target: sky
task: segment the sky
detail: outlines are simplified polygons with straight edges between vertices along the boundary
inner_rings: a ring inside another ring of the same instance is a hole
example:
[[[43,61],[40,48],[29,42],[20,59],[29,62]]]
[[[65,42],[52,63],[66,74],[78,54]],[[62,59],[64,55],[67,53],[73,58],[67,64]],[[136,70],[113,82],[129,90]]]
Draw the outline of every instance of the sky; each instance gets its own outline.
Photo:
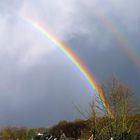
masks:
[[[0,125],[3,126],[9,125],[13,126],[40,127],[48,127],[56,123],[61,120],[74,120],[81,117],[74,104],[80,108],[84,112],[88,111],[89,104],[94,97],[95,93],[81,73],[61,51],[55,47],[54,43],[47,38],[30,24],[24,20],[24,17],[29,16],[35,19],[45,27],[59,40],[65,43],[67,47],[71,49],[92,74],[99,83],[106,81],[111,75],[115,75],[122,81],[130,86],[134,90],[137,101],[139,101],[140,65],[140,47],[139,49],[140,41],[140,8],[139,10],[140,0],[135,0],[131,1],[125,0],[47,0],[0,0]]]

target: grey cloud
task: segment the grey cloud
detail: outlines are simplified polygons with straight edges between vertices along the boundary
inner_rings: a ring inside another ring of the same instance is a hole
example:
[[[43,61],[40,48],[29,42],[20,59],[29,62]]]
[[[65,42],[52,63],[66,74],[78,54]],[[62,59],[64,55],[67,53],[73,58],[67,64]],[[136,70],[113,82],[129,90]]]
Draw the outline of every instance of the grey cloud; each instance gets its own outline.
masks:
[[[0,124],[5,125],[32,126],[30,127],[39,126],[48,126],[53,124],[60,120],[65,119],[71,120],[81,116],[80,115],[75,108],[72,103],[73,102],[80,107],[84,111],[88,106],[94,93],[94,92],[82,75],[60,50],[54,46],[48,39],[30,25],[15,14],[24,15],[28,14],[38,20],[43,24],[50,29],[50,31],[60,39],[66,42],[69,46],[86,66],[92,74],[96,77],[97,81],[102,82],[112,74],[116,74],[120,79],[126,82],[131,86],[135,88],[138,94],[139,88],[138,82],[140,82],[139,71],[128,55],[113,35],[101,22],[97,17],[98,11],[100,14],[100,8],[110,16],[115,15],[113,19],[119,25],[123,27],[125,32],[128,32],[136,48],[139,47],[139,39],[134,37],[140,34],[138,32],[140,29],[137,23],[139,20],[139,14],[136,12],[140,10],[136,1],[132,4],[125,5],[126,0],[120,2],[120,0],[113,3],[108,1],[105,6],[102,0],[99,2],[90,0],[74,1],[76,0],[63,1],[65,0],[51,1],[42,0],[40,1],[25,0],[20,3],[19,1],[14,1],[13,6],[17,10],[16,14],[10,13],[0,14],[0,67],[1,65],[0,74],[0,100]],[[11,1],[6,1],[3,5],[8,8],[9,8]],[[123,18],[122,22],[118,21]],[[131,11],[127,10],[131,7]]]
[[[139,2],[137,1],[128,3],[126,5],[127,1],[122,1],[124,2],[119,1],[111,2],[109,1],[105,4],[102,0],[95,4],[90,4],[96,1],[89,3],[82,3],[78,8],[75,18],[71,24],[71,28],[75,30],[70,31],[67,35],[68,42],[70,43],[72,48],[87,65],[90,70],[93,74],[97,75],[99,81],[102,81],[111,75],[114,74],[134,88],[138,97],[139,87],[138,85],[139,81],[139,71],[137,65],[133,62],[131,57],[123,47],[123,42],[119,42],[112,32],[103,24],[101,19],[96,17],[102,13],[108,21],[108,19],[114,22],[114,27],[124,35],[124,38],[128,39],[131,43],[131,46],[126,46],[134,49],[132,53],[139,52],[139,45],[140,43],[138,39],[139,33],[138,33],[140,29],[138,23],[140,17],[138,13],[139,9],[137,5]]]
[[[7,64],[4,68],[3,66],[4,72],[4,76],[2,73],[0,76],[2,80],[0,86],[1,98],[1,104],[0,111],[2,115],[0,124],[2,125],[6,124],[7,125],[28,126],[32,127],[37,126],[47,126],[53,124],[62,119],[73,119],[80,116],[75,108],[72,103],[74,103],[81,106],[82,101],[82,107],[86,109],[87,103],[91,98],[90,91],[86,91],[88,86],[84,79],[79,72],[75,71],[70,61],[64,56],[62,56],[60,52],[54,52],[49,58],[45,55],[39,64],[34,65],[26,70],[22,71],[18,70],[16,65],[8,59]],[[13,67],[12,69],[11,64]]]

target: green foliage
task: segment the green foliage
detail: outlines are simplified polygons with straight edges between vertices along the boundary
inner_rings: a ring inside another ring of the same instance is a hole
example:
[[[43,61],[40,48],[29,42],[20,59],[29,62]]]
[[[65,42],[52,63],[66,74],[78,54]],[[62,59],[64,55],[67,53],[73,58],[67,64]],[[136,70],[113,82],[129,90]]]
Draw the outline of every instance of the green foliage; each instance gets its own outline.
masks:
[[[27,133],[27,140],[29,140],[34,139],[35,135],[35,131],[33,129],[29,129]]]

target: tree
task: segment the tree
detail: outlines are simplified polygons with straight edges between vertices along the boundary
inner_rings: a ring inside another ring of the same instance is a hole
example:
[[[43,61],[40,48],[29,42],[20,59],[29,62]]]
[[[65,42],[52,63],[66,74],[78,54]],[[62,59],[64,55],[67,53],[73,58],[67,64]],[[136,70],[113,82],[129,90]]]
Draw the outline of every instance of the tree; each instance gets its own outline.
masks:
[[[11,132],[10,128],[6,128],[2,130],[2,139],[5,140],[9,140],[11,136]]]
[[[35,133],[33,129],[29,129],[27,133],[27,140],[30,140],[34,138],[35,137]]]
[[[104,94],[107,98],[111,109],[114,115],[114,116],[113,120],[107,113],[105,117],[100,118],[97,116],[97,112],[96,110],[101,103],[99,102],[98,101],[98,106],[95,106],[95,99],[90,107],[92,111],[90,118],[91,118],[91,126],[96,132],[96,139],[104,139],[102,140],[108,139],[111,137],[118,140],[131,139],[135,140],[134,139],[134,137],[132,138],[134,132],[133,129],[134,124],[135,120],[130,119],[133,113],[132,102],[132,97],[133,93],[131,89],[127,86],[118,80],[114,77],[113,76],[110,80],[101,86],[101,89]]]
[[[121,82],[115,77],[112,77],[109,83],[104,86],[104,91],[109,98],[109,102],[111,107],[113,111],[115,116],[115,120],[111,123],[110,130],[111,135],[116,138],[121,137],[123,140],[126,135],[129,135],[133,125],[133,121],[129,119],[129,117],[132,111],[131,103],[132,103],[131,101],[133,93],[131,89],[127,86]]]
[[[27,138],[27,129],[26,128],[22,128],[18,130],[17,133],[17,138],[20,140],[26,140]]]
[[[60,122],[55,126],[51,128],[50,133],[55,136],[59,138],[62,133],[65,133],[66,136],[69,137],[77,139],[81,136],[81,130],[85,128],[86,126],[86,125],[85,121],[78,120],[78,121],[71,122],[63,121]]]

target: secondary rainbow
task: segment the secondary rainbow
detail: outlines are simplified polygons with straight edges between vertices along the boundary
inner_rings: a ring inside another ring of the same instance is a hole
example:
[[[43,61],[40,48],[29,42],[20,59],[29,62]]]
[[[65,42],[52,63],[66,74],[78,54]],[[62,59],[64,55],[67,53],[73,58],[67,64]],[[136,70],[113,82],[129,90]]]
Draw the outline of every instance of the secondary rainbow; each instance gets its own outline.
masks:
[[[104,12],[103,9],[99,6],[98,5],[98,9],[95,14],[97,19],[103,27],[104,27],[109,30],[118,42],[121,47],[128,53],[130,57],[133,62],[133,64],[134,62],[139,69],[140,69],[140,59],[139,54],[132,42],[130,40],[132,39],[128,39],[130,38],[123,32],[123,28],[122,30],[113,19],[112,17],[108,15],[105,9],[104,8]]]
[[[55,36],[54,36],[49,32],[48,31],[45,26],[44,28],[41,24],[34,20],[29,17],[26,16],[25,18],[25,16],[23,17],[22,18],[33,27],[38,30],[38,31],[44,35],[55,44],[55,46],[59,48],[67,57],[77,68],[81,72],[92,88],[95,92],[98,97],[100,97],[100,98],[102,102],[103,107],[107,110],[106,111],[111,118],[114,118],[114,113],[113,113],[109,104],[103,92],[100,88],[94,77],[90,73],[87,69],[81,62],[73,52],[67,47],[58,40],[57,40]]]

